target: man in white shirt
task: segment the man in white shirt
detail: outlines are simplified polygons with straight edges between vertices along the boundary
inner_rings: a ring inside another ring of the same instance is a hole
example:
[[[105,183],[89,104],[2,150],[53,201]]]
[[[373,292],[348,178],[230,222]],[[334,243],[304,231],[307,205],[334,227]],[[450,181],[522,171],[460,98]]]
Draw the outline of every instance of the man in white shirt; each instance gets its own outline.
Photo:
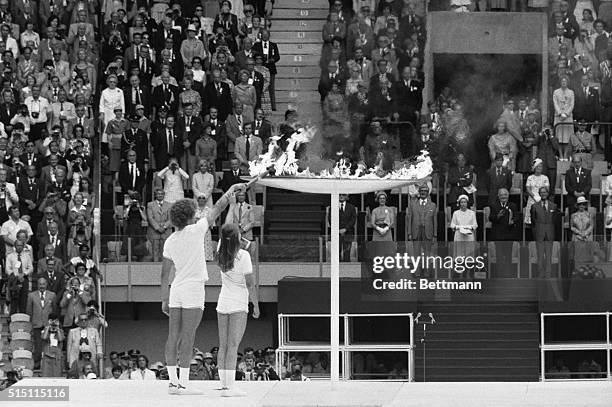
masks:
[[[22,273],[27,276],[32,275],[33,271],[33,265],[32,260],[30,255],[24,253],[25,244],[17,240],[14,244],[14,251],[6,256],[6,271],[7,275]]]
[[[41,89],[39,85],[32,86],[32,95],[27,97],[24,102],[28,109],[32,122],[30,133],[30,138],[33,142],[41,139],[41,132],[46,127],[48,119],[48,114],[50,111],[50,105],[47,99],[41,96]]]
[[[16,60],[19,55],[19,48],[16,39],[10,36],[11,29],[8,24],[3,24],[0,30],[0,34],[2,41],[4,41],[6,50],[10,50],[15,58]]]
[[[0,229],[0,235],[4,240],[7,254],[11,253],[14,249],[14,245],[17,237],[17,233],[21,230],[25,230],[29,239],[33,235],[32,230],[28,222],[20,219],[20,212],[19,207],[15,205],[9,208],[9,220],[3,223]]]

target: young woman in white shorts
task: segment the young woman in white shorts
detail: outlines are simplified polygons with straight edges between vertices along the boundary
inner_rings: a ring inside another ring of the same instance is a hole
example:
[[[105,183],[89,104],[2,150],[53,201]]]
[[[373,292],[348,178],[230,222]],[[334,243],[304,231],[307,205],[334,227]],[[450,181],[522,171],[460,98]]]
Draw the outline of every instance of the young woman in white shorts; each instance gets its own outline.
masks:
[[[194,201],[190,199],[183,199],[174,203],[170,210],[170,218],[175,230],[164,243],[161,283],[162,299],[162,311],[169,316],[169,332],[165,350],[166,361],[168,368],[170,394],[202,394],[188,387],[189,377],[189,364],[191,359],[196,330],[201,321],[205,303],[205,283],[208,279],[204,248],[204,240],[210,224],[214,224],[216,219],[234,197],[236,191],[243,190],[245,184],[235,184],[221,197],[209,212],[207,217],[201,219],[196,223],[194,219],[196,210]],[[174,279],[170,281],[170,270],[175,269]],[[177,375],[177,362],[180,369],[180,375]]]
[[[253,280],[251,258],[248,251],[241,249],[241,236],[237,224],[225,224],[221,230],[217,255],[219,267],[221,268],[222,286],[218,301],[217,308],[219,336],[219,351],[217,356],[220,380],[225,397],[246,396],[243,391],[235,387],[235,373],[238,349],[246,327],[248,311],[249,297],[253,304],[253,318],[259,318],[259,306]]]

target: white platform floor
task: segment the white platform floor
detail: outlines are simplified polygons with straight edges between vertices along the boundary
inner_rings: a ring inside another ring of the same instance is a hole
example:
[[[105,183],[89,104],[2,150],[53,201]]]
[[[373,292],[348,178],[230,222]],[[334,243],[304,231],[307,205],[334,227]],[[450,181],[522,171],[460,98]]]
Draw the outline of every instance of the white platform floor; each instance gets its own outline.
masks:
[[[31,403],[25,402],[1,404],[20,406],[66,405],[84,407],[110,406],[133,407],[156,407],[160,406],[183,407],[207,406],[216,407],[402,407],[597,407],[612,407],[612,381],[589,382],[503,383],[497,382],[476,383],[472,382],[453,383],[343,382],[336,391],[332,391],[329,382],[323,381],[297,382],[241,382],[241,388],[249,393],[246,398],[222,398],[219,391],[213,390],[220,382],[195,382],[194,386],[205,392],[200,396],[168,396],[166,382],[119,381],[99,380],[31,379],[22,381],[18,385],[28,386],[65,385],[70,386],[70,403],[48,402]]]

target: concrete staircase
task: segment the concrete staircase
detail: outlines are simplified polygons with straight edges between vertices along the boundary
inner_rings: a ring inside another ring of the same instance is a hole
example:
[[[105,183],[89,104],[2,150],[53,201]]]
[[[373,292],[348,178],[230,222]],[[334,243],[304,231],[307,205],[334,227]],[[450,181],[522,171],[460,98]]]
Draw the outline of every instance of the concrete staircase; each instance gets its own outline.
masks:
[[[276,88],[277,111],[272,119],[278,123],[282,121],[284,113],[288,108],[296,109],[302,119],[306,119],[315,124],[320,122],[321,116],[319,100],[317,89],[320,73],[319,62],[321,54],[322,42],[321,32],[327,16],[329,4],[327,0],[284,0],[274,8],[270,39],[278,44],[281,59],[277,65]]]

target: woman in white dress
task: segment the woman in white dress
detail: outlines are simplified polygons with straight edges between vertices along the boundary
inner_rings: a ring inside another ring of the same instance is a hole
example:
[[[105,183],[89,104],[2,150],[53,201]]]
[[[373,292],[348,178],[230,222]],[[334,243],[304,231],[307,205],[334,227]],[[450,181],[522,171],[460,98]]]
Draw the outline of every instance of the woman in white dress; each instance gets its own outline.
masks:
[[[116,75],[110,75],[107,79],[107,83],[108,87],[101,92],[99,107],[100,119],[103,129],[105,129],[108,122],[114,118],[114,112],[115,108],[120,108],[125,113],[125,103],[123,91],[117,87],[118,79]],[[102,142],[108,142],[103,135]]]
[[[218,301],[217,308],[219,335],[219,349],[217,360],[222,389],[224,397],[245,396],[244,392],[234,387],[237,356],[237,352],[245,330],[247,321],[249,297],[253,304],[253,318],[259,318],[259,306],[252,274],[252,267],[251,258],[248,251],[241,249],[241,242],[242,238],[237,225],[232,223],[224,225],[221,229],[217,256],[222,278],[222,286]]]
[[[458,197],[457,201],[459,209],[453,212],[450,226],[453,231],[454,229],[454,252],[455,257],[459,257],[472,256],[474,252],[474,248],[475,232],[478,226],[477,223],[475,211],[468,208],[469,199],[467,195],[463,194]]]
[[[560,79],[560,88],[555,90],[553,93],[553,100],[555,112],[554,119],[554,124],[556,125],[560,123],[569,123],[560,125],[556,129],[556,134],[560,147],[560,161],[569,161],[569,141],[570,137],[574,132],[573,121],[573,117],[572,113],[574,108],[574,92],[568,88],[569,79],[565,76]]]
[[[583,28],[585,22],[591,22],[591,30],[593,21],[597,19],[597,14],[592,0],[577,0],[575,6],[574,11],[574,15],[581,28]],[[588,10],[587,14],[584,13]]]
[[[177,159],[173,157],[170,160],[168,166],[160,171],[157,175],[164,182],[165,200],[166,202],[173,203],[184,198],[183,180],[189,180],[189,174],[180,168]]]
[[[212,206],[210,207],[206,205],[207,200],[204,194],[195,194],[196,198],[196,210],[195,217],[196,221],[203,218],[207,216],[209,211]],[[214,257],[210,227],[204,237],[204,248],[206,261],[212,261]]]
[[[212,192],[214,188],[215,182],[214,176],[209,172],[209,164],[207,160],[203,159],[199,161],[198,166],[199,171],[193,174],[192,179],[192,188],[194,196],[199,198],[201,196],[205,196],[205,202],[207,207],[212,207],[213,203],[212,196]]]
[[[546,187],[550,190],[551,188],[548,177],[542,173],[543,169],[543,161],[539,158],[535,158],[532,168],[534,173],[527,178],[526,185],[526,191],[528,195],[528,200],[525,209],[525,224],[531,224],[531,215],[530,211],[533,204],[541,200],[539,193],[540,187]]]

